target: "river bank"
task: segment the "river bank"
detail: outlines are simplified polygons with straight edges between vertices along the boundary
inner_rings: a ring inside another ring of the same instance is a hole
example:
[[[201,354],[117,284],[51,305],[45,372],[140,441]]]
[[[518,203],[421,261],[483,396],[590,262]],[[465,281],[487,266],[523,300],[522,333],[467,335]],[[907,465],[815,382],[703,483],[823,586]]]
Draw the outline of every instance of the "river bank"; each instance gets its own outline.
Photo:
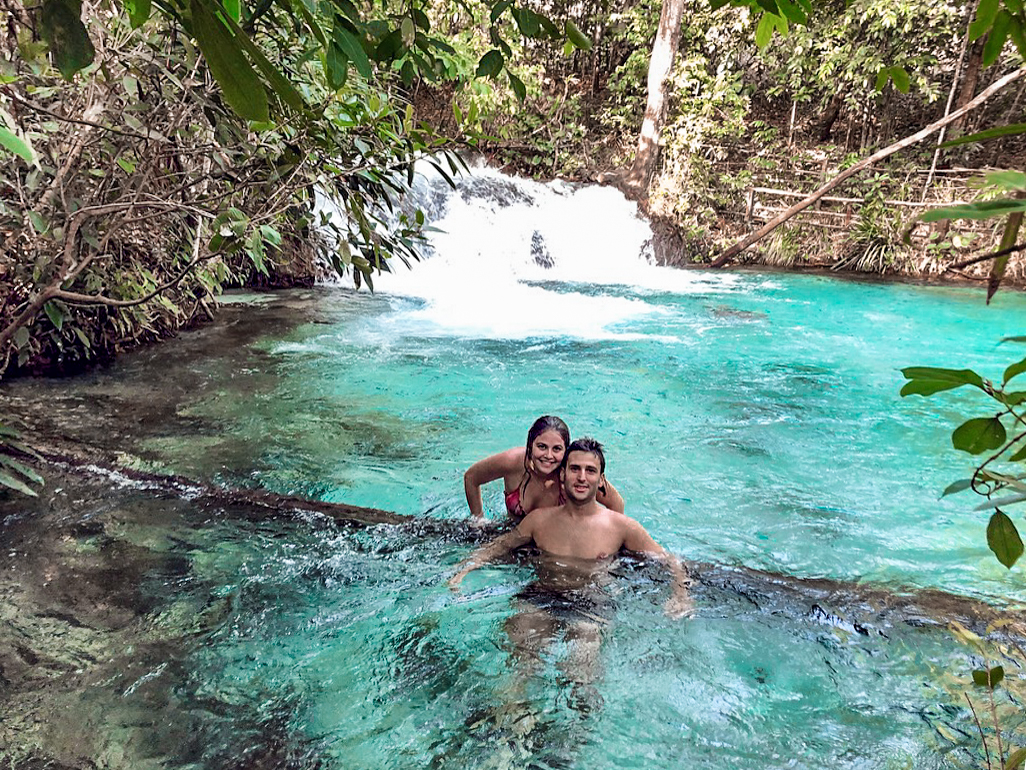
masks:
[[[166,339],[182,330],[208,322],[216,310],[211,293],[233,286],[258,290],[308,286],[325,279],[339,280],[333,269],[315,256],[315,248],[292,239],[276,255],[268,255],[265,274],[235,259],[225,272],[225,283],[199,287],[190,300],[189,292],[155,297],[141,308],[82,307],[43,312],[14,340],[15,348],[4,376],[68,376],[111,361],[122,352]],[[880,249],[877,261],[861,265],[836,259],[837,243],[852,238],[853,229],[833,236],[831,242],[823,242],[822,229],[785,226],[787,247],[777,235],[743,253],[729,270],[752,268],[813,274],[847,279],[897,281],[917,285],[978,285],[986,280],[987,262],[965,271],[945,271],[944,260],[893,259],[899,248]],[[647,219],[652,231],[647,247],[655,263],[686,269],[705,269],[719,248],[706,237],[689,234],[676,220],[665,216],[652,216]],[[1026,285],[1020,259],[1014,257],[1004,282],[1007,289],[1019,289]],[[720,240],[729,231],[738,239],[746,233],[742,223],[721,219]],[[963,247],[955,255],[961,259],[967,251]],[[18,294],[8,287],[9,300]],[[390,268],[405,272],[404,265]],[[440,209],[428,216],[441,216]],[[478,182],[466,185],[473,190]]]

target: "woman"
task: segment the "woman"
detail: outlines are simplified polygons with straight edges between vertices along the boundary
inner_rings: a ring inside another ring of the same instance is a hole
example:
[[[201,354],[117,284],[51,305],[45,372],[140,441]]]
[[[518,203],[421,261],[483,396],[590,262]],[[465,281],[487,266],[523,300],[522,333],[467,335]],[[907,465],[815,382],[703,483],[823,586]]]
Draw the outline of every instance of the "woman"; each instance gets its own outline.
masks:
[[[570,442],[570,432],[564,421],[557,417],[549,415],[538,418],[530,428],[525,447],[515,447],[476,462],[465,472],[464,481],[467,501],[473,519],[480,522],[484,517],[481,490],[481,485],[503,477],[507,512],[515,524],[534,509],[560,505],[565,501],[560,480],[560,470],[566,449]],[[624,501],[612,485],[607,482],[600,488],[597,500],[608,508],[624,513]]]

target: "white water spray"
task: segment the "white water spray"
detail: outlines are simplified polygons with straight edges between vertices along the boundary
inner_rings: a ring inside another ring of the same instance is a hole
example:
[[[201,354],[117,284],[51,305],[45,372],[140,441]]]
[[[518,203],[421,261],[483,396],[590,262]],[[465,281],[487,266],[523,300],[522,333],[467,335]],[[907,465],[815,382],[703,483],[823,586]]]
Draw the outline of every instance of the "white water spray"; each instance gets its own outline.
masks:
[[[398,265],[395,272],[374,278],[379,294],[416,299],[418,307],[395,319],[393,331],[411,330],[423,335],[510,339],[556,336],[587,339],[636,337],[620,328],[634,320],[666,311],[645,300],[655,293],[699,294],[728,292],[736,282],[735,275],[688,272],[651,264],[652,229],[630,201],[614,188],[554,181],[546,184],[509,176],[480,164],[456,179],[457,189],[452,191],[436,171],[422,163],[412,196],[413,204],[424,209],[437,232],[430,234],[428,257],[408,270]]]

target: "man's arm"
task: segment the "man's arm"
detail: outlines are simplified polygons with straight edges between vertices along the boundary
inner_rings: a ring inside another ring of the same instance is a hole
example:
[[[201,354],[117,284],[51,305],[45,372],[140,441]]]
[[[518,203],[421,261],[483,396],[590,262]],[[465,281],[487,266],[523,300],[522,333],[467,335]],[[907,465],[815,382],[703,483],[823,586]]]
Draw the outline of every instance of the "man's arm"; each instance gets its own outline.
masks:
[[[459,569],[448,581],[449,587],[453,590],[458,590],[464,577],[472,571],[493,561],[507,553],[530,542],[534,536],[530,534],[531,528],[529,524],[525,533],[520,530],[528,523],[529,516],[511,531],[476,550],[466,559],[459,564]]]
[[[665,611],[669,616],[677,618],[693,614],[694,607],[689,594],[689,589],[692,582],[685,568],[677,557],[663,548],[651,537],[640,523],[628,517],[627,529],[623,547],[629,550],[647,554],[664,564],[670,572],[673,580],[673,587],[671,595],[664,606]]]

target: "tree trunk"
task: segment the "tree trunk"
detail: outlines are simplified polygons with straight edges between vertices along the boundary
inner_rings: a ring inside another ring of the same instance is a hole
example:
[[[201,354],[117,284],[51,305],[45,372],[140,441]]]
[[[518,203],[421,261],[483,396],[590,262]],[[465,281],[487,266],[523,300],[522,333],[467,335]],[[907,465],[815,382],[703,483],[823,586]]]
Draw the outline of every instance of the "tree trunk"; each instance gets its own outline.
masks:
[[[648,100],[634,162],[625,182],[627,187],[635,191],[639,198],[645,198],[657,164],[659,149],[659,137],[664,116],[666,81],[672,70],[679,43],[685,0],[663,0],[662,11],[650,61],[647,80]]]
[[[842,93],[835,93],[821,117],[818,126],[818,137],[820,142],[826,142],[830,141],[832,129],[840,113],[844,101],[844,97]]]
[[[956,109],[960,109],[973,98],[978,84],[980,71],[982,63],[983,45],[985,37],[976,41],[971,47],[963,81],[956,104]],[[946,136],[949,140],[959,137],[964,126],[964,116],[951,124]]]

